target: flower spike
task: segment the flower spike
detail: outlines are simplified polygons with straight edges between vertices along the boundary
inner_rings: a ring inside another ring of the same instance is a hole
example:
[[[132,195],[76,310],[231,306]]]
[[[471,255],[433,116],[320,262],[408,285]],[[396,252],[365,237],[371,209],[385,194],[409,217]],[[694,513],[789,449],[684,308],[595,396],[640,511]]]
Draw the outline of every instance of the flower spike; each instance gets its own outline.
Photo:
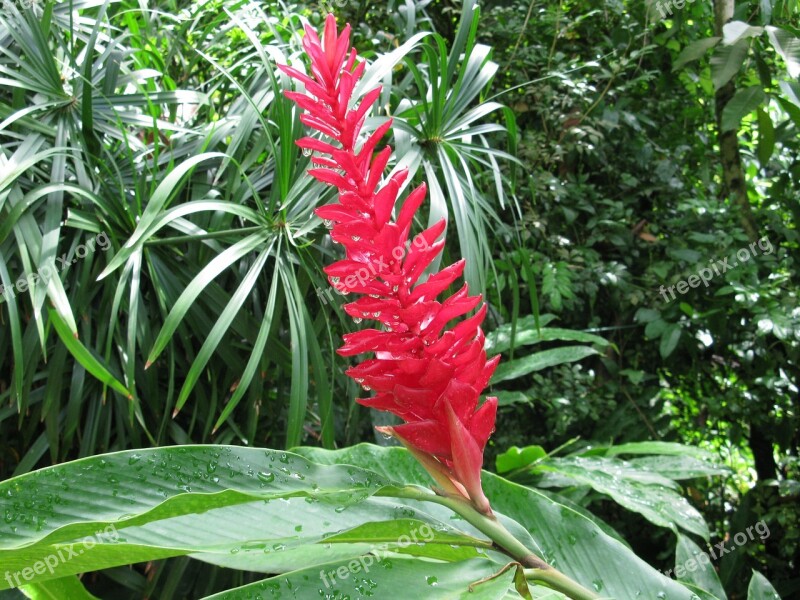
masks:
[[[324,268],[330,282],[338,291],[360,296],[343,307],[353,319],[376,321],[376,327],[346,334],[339,353],[346,356],[371,352],[374,356],[347,370],[347,374],[376,396],[356,400],[363,405],[396,414],[406,423],[380,430],[399,439],[421,463],[440,486],[439,492],[462,498],[486,515],[493,514],[480,481],[484,449],[495,423],[497,398],[488,398],[479,408],[479,400],[500,358],[487,359],[481,326],[487,310],[480,296],[470,296],[466,285],[442,302],[436,298],[464,273],[463,259],[422,280],[425,270],[443,250],[444,219],[410,238],[413,217],[426,197],[425,183],[415,189],[398,206],[398,194],[408,174],[403,170],[383,179],[392,151],[388,146],[375,153],[378,143],[391,127],[391,118],[362,140],[363,121],[381,94],[380,86],[355,99],[353,93],[366,67],[350,44],[350,25],[339,34],[334,17],[329,13],[321,37],[308,25],[302,44],[310,60],[311,77],[285,64],[278,68],[304,85],[304,92],[285,92],[302,110],[301,121],[324,137],[302,137],[296,145],[313,152],[310,175],[338,190],[337,202],[318,208],[315,213],[331,225],[331,239],[343,246],[345,258]],[[449,322],[463,317],[478,307],[477,313],[447,329]]]

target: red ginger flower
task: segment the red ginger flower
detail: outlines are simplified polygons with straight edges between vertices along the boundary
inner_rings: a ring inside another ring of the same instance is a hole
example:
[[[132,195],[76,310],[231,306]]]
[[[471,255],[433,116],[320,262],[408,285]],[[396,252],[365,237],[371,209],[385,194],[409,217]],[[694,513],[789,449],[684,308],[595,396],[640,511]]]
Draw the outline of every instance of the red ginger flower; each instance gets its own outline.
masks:
[[[382,329],[368,329],[344,335],[345,345],[337,351],[344,357],[371,351],[376,357],[347,370],[347,374],[376,396],[356,400],[363,405],[397,414],[406,424],[379,429],[400,439],[447,493],[464,497],[486,515],[492,512],[482,490],[480,476],[485,445],[494,428],[497,399],[491,396],[478,408],[479,399],[499,360],[499,355],[487,361],[481,325],[487,311],[479,296],[469,296],[466,283],[458,292],[441,302],[436,299],[465,270],[463,260],[427,277],[424,283],[418,283],[425,270],[441,251],[445,241],[437,240],[447,227],[444,219],[409,240],[413,217],[427,194],[424,183],[410,193],[392,219],[400,188],[407,177],[407,169],[394,173],[386,182],[381,181],[392,151],[388,146],[373,156],[377,144],[392,125],[389,119],[357,146],[364,120],[381,92],[380,87],[367,92],[356,106],[352,94],[366,66],[349,43],[350,25],[338,34],[334,16],[328,14],[322,41],[308,25],[302,44],[311,61],[311,77],[291,67],[280,65],[283,72],[305,84],[305,93],[284,92],[304,110],[300,121],[331,139],[335,144],[309,137],[298,140],[297,145],[314,153],[310,175],[339,189],[338,201],[315,210],[316,214],[332,225],[331,238],[344,247],[346,257],[324,269],[332,285],[342,292],[362,295],[343,309],[356,320],[369,319],[382,323]],[[471,311],[481,304],[476,314],[445,330],[446,323]]]

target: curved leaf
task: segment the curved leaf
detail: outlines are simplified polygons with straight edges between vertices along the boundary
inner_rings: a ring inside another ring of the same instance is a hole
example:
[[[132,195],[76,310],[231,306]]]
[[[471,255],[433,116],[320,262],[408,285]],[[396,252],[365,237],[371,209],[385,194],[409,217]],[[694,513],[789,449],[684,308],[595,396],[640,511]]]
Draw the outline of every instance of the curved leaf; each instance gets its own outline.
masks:
[[[483,485],[495,511],[517,521],[524,529],[518,532],[510,522],[506,525],[518,538],[526,530],[531,539],[525,542],[552,564],[577,581],[605,597],[624,599],[657,597],[661,600],[692,600],[692,592],[649,566],[629,549],[603,532],[601,528],[585,516],[539,492],[510,482],[495,475],[483,473]],[[422,485],[430,483],[428,477],[410,455],[402,448],[385,448],[361,443],[351,448],[335,451],[299,447],[297,452],[321,464],[358,464],[387,478]]]

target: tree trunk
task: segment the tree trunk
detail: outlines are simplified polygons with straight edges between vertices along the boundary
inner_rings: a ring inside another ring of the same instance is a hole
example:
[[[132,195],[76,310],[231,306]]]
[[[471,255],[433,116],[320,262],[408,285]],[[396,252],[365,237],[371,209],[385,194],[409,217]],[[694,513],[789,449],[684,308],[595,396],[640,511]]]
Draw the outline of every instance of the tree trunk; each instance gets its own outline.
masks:
[[[723,194],[731,199],[733,205],[738,211],[741,224],[751,242],[759,238],[758,229],[748,200],[746,182],[738,144],[738,132],[734,130],[722,132],[721,121],[724,108],[733,96],[735,92],[734,77],[715,93],[715,106],[718,131],[718,138],[723,174]],[[735,0],[714,0],[715,26],[715,35],[722,37],[724,25],[733,18]]]
[[[753,242],[759,238],[758,229],[748,199],[746,181],[738,144],[738,133],[735,129],[723,132],[721,126],[723,110],[735,93],[735,76],[715,93],[715,106],[721,162],[723,171],[724,195],[730,198],[733,206],[737,211],[741,224],[749,239]],[[754,456],[755,467],[760,481],[775,478],[777,474],[777,466],[775,462],[773,450],[774,446],[772,438],[762,425],[750,424],[749,444]],[[722,38],[724,25],[733,19],[735,0],[714,0],[715,34]]]

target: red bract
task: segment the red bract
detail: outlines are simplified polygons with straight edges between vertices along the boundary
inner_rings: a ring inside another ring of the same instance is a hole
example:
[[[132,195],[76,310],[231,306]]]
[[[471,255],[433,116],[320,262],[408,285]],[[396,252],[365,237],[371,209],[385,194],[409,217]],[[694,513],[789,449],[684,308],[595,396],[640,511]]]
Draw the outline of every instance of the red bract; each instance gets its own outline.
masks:
[[[479,399],[499,360],[499,356],[487,361],[481,325],[487,311],[479,296],[469,296],[466,285],[441,303],[436,298],[463,274],[463,259],[419,282],[424,272],[441,251],[445,241],[439,239],[446,227],[444,219],[410,239],[413,217],[427,193],[424,184],[412,191],[398,209],[398,193],[407,176],[405,169],[382,181],[392,151],[389,146],[374,154],[377,144],[392,125],[389,119],[360,142],[363,122],[382,89],[369,90],[358,102],[352,95],[365,67],[349,44],[350,25],[338,34],[334,17],[328,15],[322,41],[309,26],[302,44],[310,59],[312,77],[286,65],[279,68],[305,85],[305,93],[285,92],[304,110],[300,120],[334,143],[306,136],[297,142],[302,149],[313,151],[311,175],[339,190],[338,201],[315,210],[331,227],[331,238],[344,247],[346,258],[325,268],[330,282],[341,292],[361,295],[343,309],[359,322],[363,319],[376,320],[381,326],[345,335],[340,354],[347,356],[370,352],[375,356],[346,372],[366,389],[377,394],[358,403],[397,414],[406,424],[380,429],[401,439],[446,492],[464,497],[485,514],[492,513],[479,481],[484,449],[495,422],[497,398],[489,398],[478,408]],[[475,314],[446,329],[448,323],[480,306]]]

